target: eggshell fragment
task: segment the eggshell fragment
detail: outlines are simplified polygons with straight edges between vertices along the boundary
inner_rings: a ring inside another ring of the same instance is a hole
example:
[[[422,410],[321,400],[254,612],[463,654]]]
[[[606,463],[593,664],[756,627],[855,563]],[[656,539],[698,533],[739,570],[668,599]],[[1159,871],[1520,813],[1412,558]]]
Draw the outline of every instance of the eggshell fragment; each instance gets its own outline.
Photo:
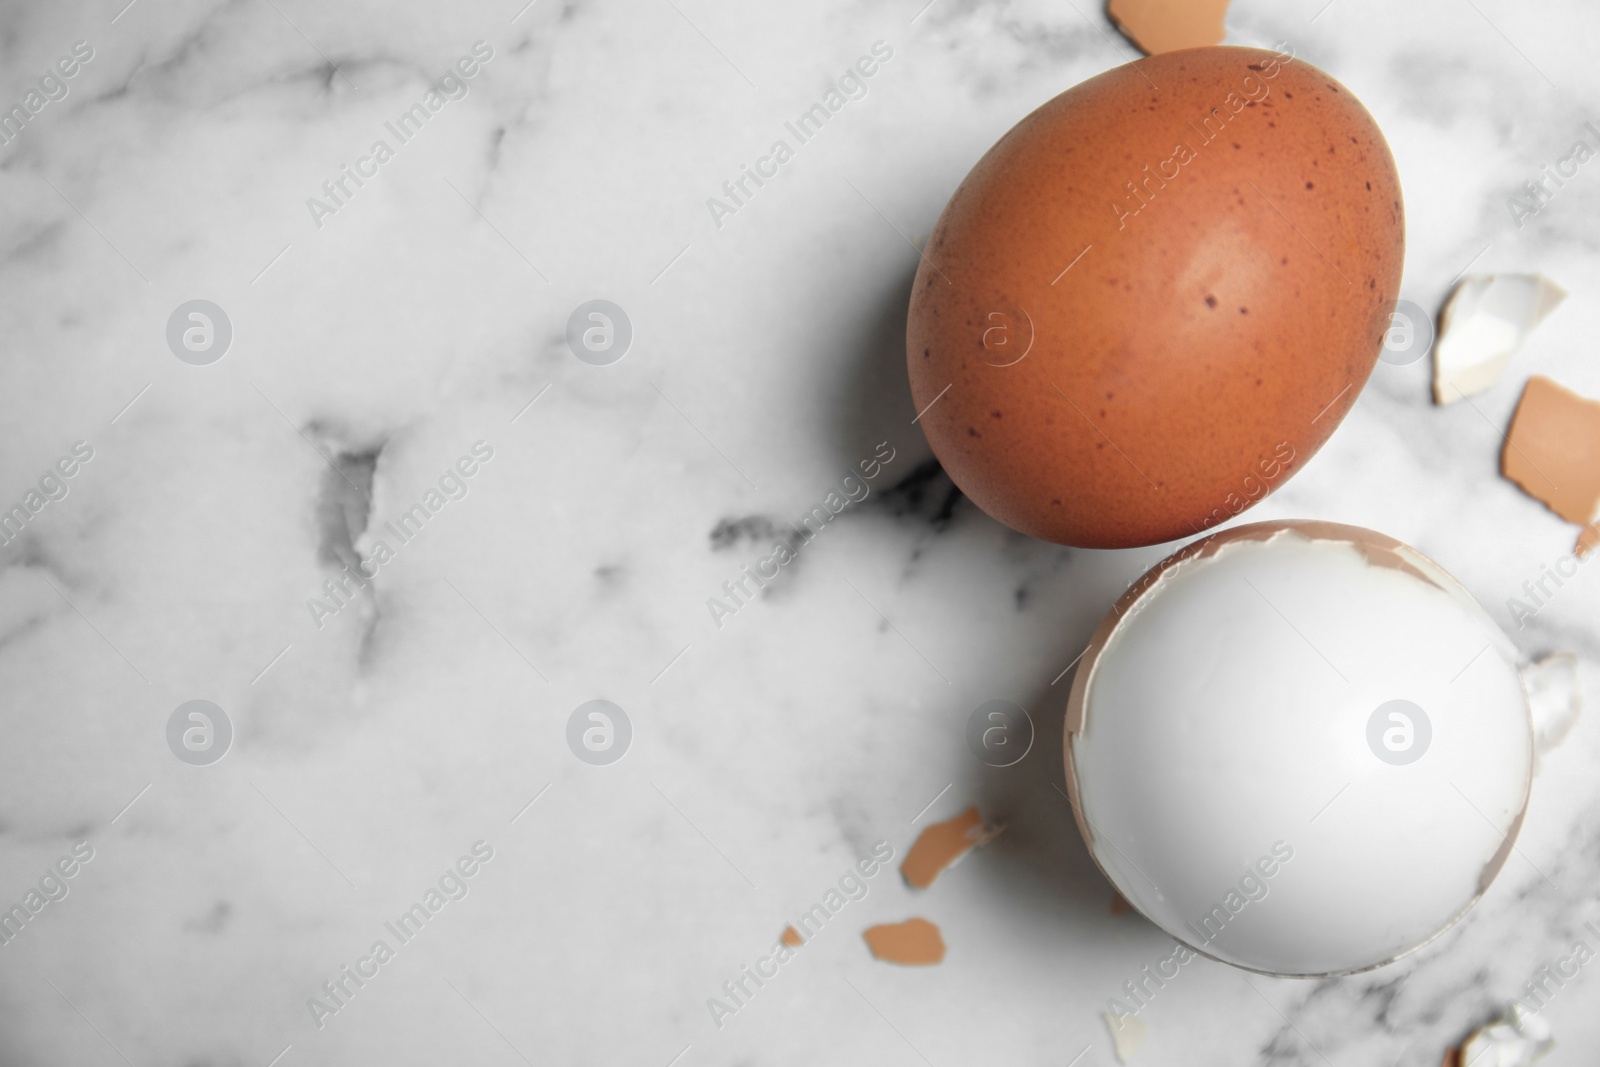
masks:
[[[1543,657],[1521,669],[1521,677],[1528,697],[1535,738],[1536,754],[1541,757],[1559,745],[1567,736],[1580,715],[1580,690],[1578,685],[1576,656],[1570,652],[1557,652]]]
[[[917,419],[948,476],[973,502],[998,521],[1036,538],[1085,547],[1130,547],[1188,536],[1230,519],[1281,485],[1320,448],[1355,401],[1377,360],[1398,294],[1404,243],[1399,178],[1382,133],[1360,102],[1331,76],[1285,52],[1210,46],[1152,56],[1091,78],[1030,113],[989,150],[954,192],[930,239],[914,283],[907,328],[908,369]]]
[[[1444,1061],[1444,1067],[1529,1067],[1555,1047],[1548,1022],[1512,1003],[1507,1014],[1474,1032],[1460,1047],[1449,1052]]]
[[[1116,1015],[1109,1013],[1102,1013],[1112,1037],[1115,1053],[1119,1062],[1127,1064],[1148,1036],[1148,1024],[1136,1016],[1130,1014]]]
[[[907,884],[914,888],[926,888],[948,867],[954,864],[972,849],[985,844],[998,834],[999,829],[986,827],[976,806],[972,806],[955,818],[927,826],[913,844],[902,863],[901,872]]]
[[[1428,942],[1469,909],[1505,863],[1522,822],[1532,775],[1533,738],[1514,646],[1458,582],[1416,550],[1369,530],[1315,521],[1242,526],[1195,542],[1156,567],[1124,595],[1097,630],[1074,681],[1065,724],[1068,791],[1090,853],[1120,893],[1171,936],[1206,956],[1263,973],[1288,976],[1337,975],[1382,965]]]
[[[1568,295],[1561,287],[1538,274],[1469,275],[1456,286],[1441,313],[1439,337],[1435,350],[1434,402],[1443,406],[1490,388],[1531,331]]]
[[[1119,30],[1148,55],[1219,44],[1225,35],[1224,19],[1230,0],[1110,0],[1107,11]]]
[[[1576,555],[1581,559],[1585,559],[1600,546],[1600,527],[1592,522],[1581,529],[1575,548]]]
[[[1502,453],[1502,474],[1567,521],[1583,525],[1575,550],[1580,557],[1587,556],[1597,543],[1596,523],[1600,521],[1600,402],[1584,398],[1539,375],[1529,379],[1517,408]]]
[[[944,959],[946,949],[939,928],[924,918],[913,918],[901,923],[875,925],[865,930],[863,936],[875,958],[896,964],[917,966],[938,964]]]

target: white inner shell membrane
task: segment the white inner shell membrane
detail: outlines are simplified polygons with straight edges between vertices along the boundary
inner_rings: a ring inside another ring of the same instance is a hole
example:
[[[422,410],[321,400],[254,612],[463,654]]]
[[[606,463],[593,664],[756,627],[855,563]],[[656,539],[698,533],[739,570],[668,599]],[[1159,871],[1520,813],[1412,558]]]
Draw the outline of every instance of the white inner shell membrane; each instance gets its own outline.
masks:
[[[1316,975],[1355,971],[1386,962],[1439,934],[1475,901],[1482,877],[1523,807],[1530,776],[1531,729],[1512,644],[1459,585],[1448,592],[1403,570],[1371,564],[1353,544],[1283,533],[1268,541],[1240,541],[1207,558],[1185,562],[1137,602],[1098,656],[1086,692],[1084,729],[1073,746],[1081,806],[1092,831],[1094,855],[1124,896],[1175,938],[1221,960],[1271,974]],[[1422,756],[1406,766],[1384,762],[1368,744],[1369,719],[1380,705],[1398,698],[1423,708],[1433,734]]]

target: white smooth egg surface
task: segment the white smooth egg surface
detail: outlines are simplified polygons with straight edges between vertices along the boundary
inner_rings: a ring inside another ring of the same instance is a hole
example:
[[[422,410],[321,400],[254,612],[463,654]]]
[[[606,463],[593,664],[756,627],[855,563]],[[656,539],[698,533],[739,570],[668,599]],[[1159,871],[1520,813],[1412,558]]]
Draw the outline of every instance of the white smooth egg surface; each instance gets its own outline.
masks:
[[[1067,770],[1083,833],[1097,862],[1131,904],[1182,943],[1225,962],[1273,975],[1343,974],[1381,965],[1429,941],[1470,908],[1505,860],[1519,827],[1531,780],[1532,730],[1513,645],[1460,585],[1416,551],[1369,530],[1323,523],[1266,523],[1238,528],[1199,542],[1161,564],[1131,590],[1102,625],[1076,680],[1068,713]]]

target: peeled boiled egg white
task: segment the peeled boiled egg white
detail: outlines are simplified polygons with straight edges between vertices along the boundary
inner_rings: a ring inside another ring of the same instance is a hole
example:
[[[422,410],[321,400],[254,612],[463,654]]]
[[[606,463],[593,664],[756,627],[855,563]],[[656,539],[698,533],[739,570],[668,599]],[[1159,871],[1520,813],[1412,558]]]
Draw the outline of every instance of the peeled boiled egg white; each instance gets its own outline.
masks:
[[[1533,733],[1514,646],[1466,591],[1440,567],[1404,544],[1370,530],[1322,522],[1275,522],[1240,526],[1199,540],[1162,562],[1127,591],[1097,630],[1075,677],[1066,716],[1065,762],[1070,796],[1091,855],[1120,893],[1149,919],[1195,952],[1273,976],[1322,976],[1355,972],[1389,962],[1438,936],[1473,905],[1507,860],[1522,822],[1532,777]]]
[[[979,160],[952,196],[926,246],[909,308],[907,358],[918,419],[943,467],[966,495],[997,520],[1038,538],[1083,547],[1128,547],[1193,535],[1230,518],[1283,482],[1315,453],[1349,409],[1374,366],[1398,291],[1403,257],[1403,215],[1396,167],[1380,130],[1353,94],[1325,73],[1283,51],[1208,46],[1157,55],[1105,72],[1053,98],[1016,125]]]

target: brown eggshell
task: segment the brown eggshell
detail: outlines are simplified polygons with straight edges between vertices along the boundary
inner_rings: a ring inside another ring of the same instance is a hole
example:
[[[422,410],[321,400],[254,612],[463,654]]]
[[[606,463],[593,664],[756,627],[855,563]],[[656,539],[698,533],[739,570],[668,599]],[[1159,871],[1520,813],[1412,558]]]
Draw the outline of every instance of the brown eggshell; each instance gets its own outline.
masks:
[[[908,368],[919,421],[945,470],[969,497],[997,520],[1037,538],[1090,548],[1147,545],[1192,535],[1238,514],[1273,490],[1317,451],[1352,405],[1375,363],[1398,291],[1403,259],[1403,215],[1398,177],[1384,137],[1362,105],[1330,76],[1287,53],[1209,46],[1146,58],[1090,79],[1033,111],[989,150],[957,189],[930,238],[914,284],[908,323]]]

